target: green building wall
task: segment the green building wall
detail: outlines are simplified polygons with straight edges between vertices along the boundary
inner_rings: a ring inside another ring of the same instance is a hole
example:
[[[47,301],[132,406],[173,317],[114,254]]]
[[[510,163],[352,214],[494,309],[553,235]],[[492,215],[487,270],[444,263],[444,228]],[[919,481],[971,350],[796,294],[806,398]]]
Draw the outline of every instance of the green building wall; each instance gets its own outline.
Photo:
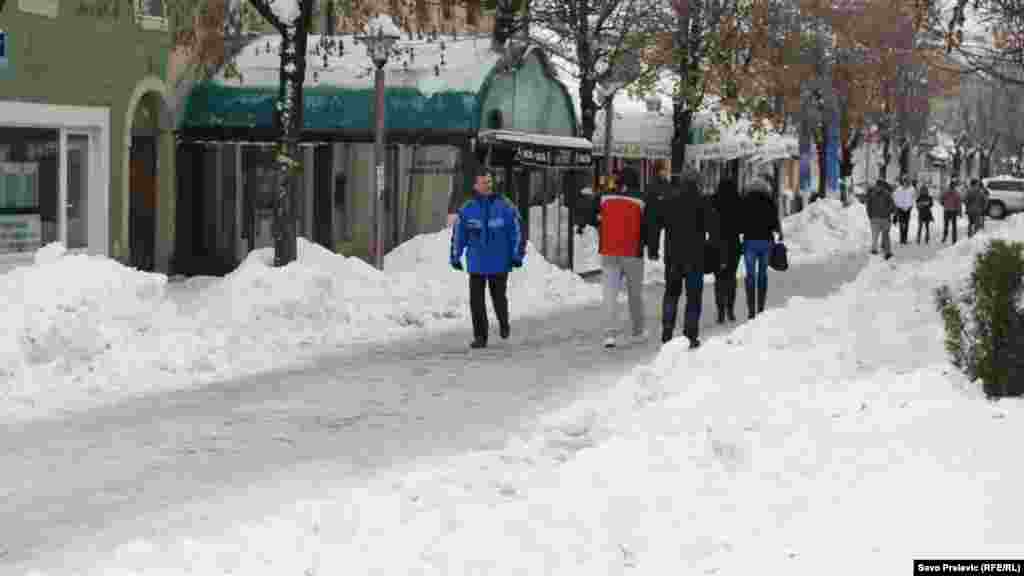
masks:
[[[109,171],[109,255],[123,261],[129,259],[129,250],[126,169],[129,151],[126,141],[127,125],[142,92],[159,88],[166,92],[166,71],[170,41],[169,32],[160,29],[146,30],[135,19],[133,0],[7,0],[0,15],[0,28],[7,33],[9,66],[0,71],[0,99],[55,105],[105,107],[110,109],[110,150],[106,152]],[[167,241],[166,234],[173,235],[173,149],[170,132],[162,129],[158,172],[160,229],[161,241]],[[56,6],[56,17],[25,12],[19,7],[22,3],[41,7]]]

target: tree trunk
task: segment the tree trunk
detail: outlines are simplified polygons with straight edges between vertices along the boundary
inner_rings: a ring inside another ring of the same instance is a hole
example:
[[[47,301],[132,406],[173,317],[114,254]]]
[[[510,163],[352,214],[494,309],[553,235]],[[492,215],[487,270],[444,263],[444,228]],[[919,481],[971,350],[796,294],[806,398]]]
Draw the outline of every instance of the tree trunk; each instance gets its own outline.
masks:
[[[280,62],[279,101],[283,104],[277,116],[279,131],[278,153],[276,157],[278,178],[274,206],[273,238],[274,244],[274,266],[284,266],[297,258],[297,244],[295,203],[301,169],[301,158],[299,147],[303,122],[303,86],[305,77],[307,41],[312,9],[312,0],[302,0],[303,17],[296,27],[282,29],[282,50]]]
[[[826,149],[828,125],[827,123],[822,123],[820,129],[820,133],[815,134],[815,139],[818,168],[818,190],[812,200],[813,202],[826,196],[827,179],[826,175],[827,161]]]
[[[908,140],[901,143],[899,158],[900,175],[901,179],[907,177],[909,172],[909,165],[910,155],[909,157],[910,148]]]
[[[596,113],[598,108],[594,98],[595,82],[586,75],[581,80],[578,93],[580,98],[582,117],[582,121],[581,128],[582,132],[581,137],[590,140],[592,139],[596,128]]]
[[[888,181],[888,167],[891,161],[891,141],[889,137],[885,137],[883,141],[882,166],[880,172],[882,179]]]

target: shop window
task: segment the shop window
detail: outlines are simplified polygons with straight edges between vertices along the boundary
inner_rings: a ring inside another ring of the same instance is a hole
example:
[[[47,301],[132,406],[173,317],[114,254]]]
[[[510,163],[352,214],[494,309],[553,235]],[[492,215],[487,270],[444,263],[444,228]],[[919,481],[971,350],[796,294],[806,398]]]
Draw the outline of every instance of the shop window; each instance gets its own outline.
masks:
[[[442,20],[448,24],[453,18],[453,8],[454,0],[440,0],[441,12]]]
[[[67,166],[67,246],[72,249],[88,247],[88,195],[90,146],[88,134],[69,134],[67,138],[66,158]]]
[[[481,6],[481,0],[467,0],[466,5],[466,23],[470,26],[477,26],[480,20]]]
[[[418,28],[422,30],[432,21],[431,13],[428,6],[427,0],[415,0],[415,10]]]
[[[6,150],[5,160],[0,163],[0,254],[34,251],[43,245],[58,240],[57,206],[59,199],[59,131],[54,129],[0,127],[0,146]]]
[[[167,30],[167,21],[165,11],[164,0],[136,0],[136,19],[143,28],[149,30]]]

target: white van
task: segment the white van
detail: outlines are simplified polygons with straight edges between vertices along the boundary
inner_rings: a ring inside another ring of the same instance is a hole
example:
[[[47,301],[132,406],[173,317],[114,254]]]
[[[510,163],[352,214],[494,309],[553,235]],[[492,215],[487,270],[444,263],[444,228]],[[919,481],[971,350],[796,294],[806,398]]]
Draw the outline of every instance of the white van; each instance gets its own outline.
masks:
[[[999,176],[995,177],[982,179],[982,184],[988,193],[989,197],[987,208],[988,216],[994,219],[1001,219],[1012,213],[1024,212],[1024,178],[1020,178],[1008,176]]]

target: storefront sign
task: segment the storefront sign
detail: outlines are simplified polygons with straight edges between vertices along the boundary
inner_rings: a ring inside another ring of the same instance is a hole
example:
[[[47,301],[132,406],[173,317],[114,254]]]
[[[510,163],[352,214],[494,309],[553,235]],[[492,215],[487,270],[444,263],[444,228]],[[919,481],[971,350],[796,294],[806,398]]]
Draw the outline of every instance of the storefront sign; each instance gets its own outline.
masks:
[[[612,157],[631,159],[671,159],[671,146],[667,143],[663,144],[651,143],[623,142],[613,142],[612,147]],[[604,156],[604,145],[603,142],[595,146],[595,154]]]
[[[15,215],[0,215],[0,254],[7,253],[33,251],[41,247],[42,235],[41,219],[39,214]]]
[[[521,164],[545,167],[583,167],[590,166],[592,162],[591,153],[587,151],[564,149],[547,148],[525,144],[516,145],[515,160]]]

